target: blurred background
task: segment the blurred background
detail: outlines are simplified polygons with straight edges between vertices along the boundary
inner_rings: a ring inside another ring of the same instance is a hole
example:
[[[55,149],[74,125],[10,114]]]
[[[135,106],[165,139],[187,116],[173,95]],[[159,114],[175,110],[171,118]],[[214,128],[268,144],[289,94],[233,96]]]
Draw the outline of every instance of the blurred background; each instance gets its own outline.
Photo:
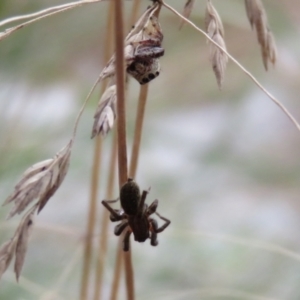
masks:
[[[132,243],[137,299],[141,300],[160,299],[237,299],[300,300],[300,202],[300,133],[278,107],[239,69],[230,61],[228,65],[223,89],[219,91],[208,57],[208,48],[205,38],[187,25],[178,31],[179,19],[164,8],[161,14],[161,23],[164,33],[165,56],[161,58],[162,74],[150,84],[137,179],[142,190],[152,187],[147,202],[159,199],[159,212],[173,222],[159,237],[159,247],[151,247],[149,241],[142,244]],[[91,4],[45,19],[19,31],[0,42],[0,193],[2,202],[6,199],[25,170],[32,164],[51,157],[68,142],[80,106],[104,65],[103,54],[108,6],[106,2]],[[83,238],[86,227],[94,141],[90,139],[94,114],[99,97],[98,90],[89,103],[81,120],[68,175],[60,188],[37,218],[19,284],[15,280],[11,265],[0,282],[0,299],[35,300],[78,299],[82,266]],[[214,0],[214,4],[224,23],[227,48],[248,70],[300,120],[299,86],[300,70],[300,39],[299,0],[263,1],[269,18],[269,23],[277,42],[279,62],[265,73],[256,36],[247,19],[243,1],[226,1]],[[0,0],[0,20],[10,17],[33,12],[65,2],[56,0],[21,1]],[[112,279],[117,241],[110,224],[108,254],[106,262],[103,299],[108,299]],[[131,79],[128,91],[128,146],[131,147],[139,84]],[[100,200],[104,198],[112,138],[110,133],[103,141],[103,168],[101,172],[98,211],[100,217],[103,209]],[[10,205],[0,209],[0,244],[12,236],[21,218],[5,221]],[[191,16],[192,20],[202,28],[206,1],[198,0]],[[170,3],[181,12],[186,1],[173,0]],[[119,299],[125,299],[123,280]],[[131,7],[130,1],[124,1],[128,14]],[[142,1],[141,13],[150,2]],[[91,290],[95,281],[91,277]]]

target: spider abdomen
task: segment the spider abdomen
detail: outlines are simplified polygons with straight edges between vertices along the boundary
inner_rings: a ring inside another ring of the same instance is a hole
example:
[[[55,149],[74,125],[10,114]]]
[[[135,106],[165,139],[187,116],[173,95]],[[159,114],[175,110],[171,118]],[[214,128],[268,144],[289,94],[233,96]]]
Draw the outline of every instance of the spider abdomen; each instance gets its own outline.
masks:
[[[137,213],[140,200],[140,191],[139,186],[132,180],[134,179],[129,178],[127,182],[123,185],[120,191],[120,199],[121,205],[125,213],[129,215],[134,215]]]
[[[128,220],[128,223],[132,231],[134,236],[134,240],[139,242],[143,242],[147,239],[149,238],[149,223],[147,217],[143,216],[130,216]]]

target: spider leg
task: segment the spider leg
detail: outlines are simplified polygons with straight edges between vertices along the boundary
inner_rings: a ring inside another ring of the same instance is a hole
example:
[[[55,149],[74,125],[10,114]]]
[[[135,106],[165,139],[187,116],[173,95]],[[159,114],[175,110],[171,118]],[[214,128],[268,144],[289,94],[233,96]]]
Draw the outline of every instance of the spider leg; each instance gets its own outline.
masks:
[[[127,230],[127,232],[125,234],[123,242],[123,251],[129,251],[130,245],[130,240],[131,230]]]
[[[128,222],[126,221],[124,221],[122,222],[116,226],[115,225],[114,234],[117,236],[121,235],[121,234],[128,225]]]
[[[130,43],[132,44],[132,46],[136,47],[137,50],[140,47],[157,47],[161,46],[161,42],[160,39],[154,38],[151,38],[143,40],[139,41]]]
[[[142,47],[137,49],[135,54],[135,58],[143,60],[143,59],[158,58],[164,55],[164,48],[160,47],[153,47],[148,46],[150,47]]]
[[[147,216],[149,216],[154,213],[155,213],[158,205],[158,200],[156,200],[158,199],[154,200],[150,206],[148,207],[146,212]]]
[[[151,218],[150,221],[152,227],[151,234],[150,242],[152,246],[156,246],[158,245],[157,236],[157,235],[156,231],[158,227],[158,225],[157,221]]]
[[[165,224],[164,224],[160,227],[153,228],[153,229],[156,233],[160,233],[161,232],[166,228],[168,227],[171,222],[170,220],[166,218],[161,216],[159,213],[155,212],[157,216],[163,220],[164,222],[165,220]]]
[[[119,221],[123,219],[124,219],[124,213],[123,215],[122,210],[113,209],[109,204],[109,203],[113,203],[118,201],[120,199],[115,199],[117,200],[103,200],[102,203],[109,212],[111,213],[110,218],[112,222]]]
[[[118,218],[114,218],[116,217],[114,216],[111,214],[110,213],[110,218],[111,222],[115,222],[120,221],[120,217],[122,219],[124,219],[124,211],[121,209],[114,209],[115,212],[118,216]]]

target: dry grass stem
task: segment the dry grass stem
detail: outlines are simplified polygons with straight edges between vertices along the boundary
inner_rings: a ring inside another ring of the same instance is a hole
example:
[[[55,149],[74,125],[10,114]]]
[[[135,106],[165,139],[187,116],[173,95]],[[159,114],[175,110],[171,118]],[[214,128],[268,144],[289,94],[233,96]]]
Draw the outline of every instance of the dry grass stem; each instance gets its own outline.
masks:
[[[293,116],[283,104],[278,100],[265,88],[260,83],[249,71],[230,54],[228,53],[226,49],[222,47],[212,39],[211,38],[208,34],[197,26],[192,22],[183,16],[177,11],[170,6],[162,0],[162,4],[180,18],[182,19],[196,30],[205,36],[210,42],[214,44],[218,47],[239,67],[262,91],[281,109],[292,122],[298,130],[299,132],[300,130],[300,126],[296,119]]]
[[[117,249],[116,253],[115,264],[113,279],[112,286],[111,284],[110,300],[117,300],[118,293],[120,284],[122,262],[123,258],[122,244],[123,238],[124,237],[122,234],[118,241]],[[130,300],[132,299],[127,299]]]
[[[184,17],[189,18],[191,13],[194,6],[195,0],[187,0],[184,7],[183,13],[182,13]],[[181,29],[185,23],[182,19],[180,22],[179,29]]]
[[[138,162],[140,148],[142,133],[144,117],[145,113],[146,103],[148,93],[148,89],[149,85],[147,84],[140,87],[140,91],[138,104],[134,135],[132,152],[131,153],[131,158],[130,163],[129,174],[131,178],[136,178],[136,174]]]
[[[102,290],[103,273],[106,256],[107,252],[108,232],[109,216],[109,212],[104,208],[102,215],[100,228],[99,245],[99,250],[96,269],[95,284],[94,300],[99,300]],[[111,154],[109,167],[108,182],[106,193],[106,199],[113,199],[113,191],[115,179],[116,164],[117,154],[117,136],[115,130],[113,141]]]
[[[77,2],[73,2],[44,9],[35,13],[28,14],[20,16],[8,18],[0,22],[0,27],[10,23],[24,20],[42,16],[46,17],[47,16],[51,13],[59,11],[63,10],[62,9],[75,7],[79,5],[80,6],[84,4],[86,4],[81,1],[80,2],[76,1]],[[99,0],[97,1],[89,1],[85,3],[92,2],[98,2]]]
[[[125,88],[124,59],[124,55],[123,48],[124,50],[123,33],[123,5],[121,0],[116,0],[115,5],[115,36],[116,58],[116,83],[117,89],[117,110],[118,120],[117,124],[118,140],[118,155],[119,177],[119,185],[120,187],[126,182],[128,177],[127,162],[127,154],[126,131],[126,121],[125,98]]]
[[[118,119],[117,126],[118,148],[118,159],[119,181],[119,187],[121,188],[123,184],[127,181],[128,175],[127,154],[126,131],[126,121],[125,98],[125,82],[124,55],[123,48],[124,50],[123,31],[123,5],[122,0],[115,0],[115,36],[116,58],[116,72],[117,94],[117,111]],[[134,291],[134,278],[131,259],[130,261],[127,256],[125,256],[125,274],[127,297],[128,300],[134,300],[135,296]]]
[[[270,62],[274,65],[276,61],[277,52],[274,38],[269,28],[267,17],[266,13],[261,0],[245,0],[245,3],[247,15],[252,28],[255,27],[258,41],[261,47],[262,56],[265,69],[268,70],[268,63]]]
[[[82,300],[88,299],[88,289],[90,274],[91,263],[93,246],[93,239],[95,228],[96,221],[97,201],[98,191],[99,173],[101,161],[102,144],[100,138],[96,138],[95,145],[92,170],[91,181],[90,197],[88,213],[87,222],[87,226],[84,243],[83,269],[81,279],[80,298]]]
[[[205,17],[205,25],[207,33],[210,37],[214,41],[223,48],[226,49],[224,38],[224,30],[222,22],[220,17],[218,13],[212,4],[210,0],[208,0],[207,3]],[[214,44],[210,43],[210,58],[217,81],[219,88],[221,88],[224,78],[225,70],[228,59],[227,55],[220,48],[215,46]]]
[[[104,209],[103,212],[100,226],[99,247],[97,258],[97,263],[95,273],[94,300],[99,300],[101,295],[102,289],[103,277],[104,263],[106,259],[107,249],[107,237],[109,217],[108,213]],[[110,1],[107,23],[107,29],[105,38],[104,61],[107,61],[112,51],[112,45],[114,13],[114,1]],[[117,145],[116,134],[114,135],[110,165],[107,192],[109,199],[112,197],[113,187],[115,175],[115,170]],[[101,95],[105,90],[107,85],[104,81],[101,87]],[[100,139],[96,139],[96,143],[100,143]],[[98,176],[96,172],[93,172],[93,175]],[[97,147],[95,147],[95,151],[97,152]],[[116,103],[114,103],[115,108]],[[95,162],[93,165],[95,166]]]
[[[86,1],[75,2],[68,4],[64,5],[60,5],[60,6],[65,8],[59,8],[59,6],[53,7],[48,9],[48,10],[53,12],[47,12],[43,13],[44,10],[41,11],[31,15],[39,15],[40,16],[28,21],[20,24],[13,27],[9,28],[2,32],[0,32],[0,41],[18,30],[23,28],[31,24],[41,20],[47,17],[49,17],[59,13],[67,11],[74,8],[79,7],[85,4],[103,1],[104,0],[84,0]],[[13,21],[11,21],[11,18],[3,21],[0,24],[3,25],[14,21],[18,18],[20,19],[18,20],[27,19],[29,15],[24,15],[26,16],[15,17]]]
[[[94,124],[93,126],[91,138],[93,138],[97,135],[103,134],[101,135],[105,136],[112,128],[117,115],[116,106],[117,97],[116,92],[116,85],[112,85],[105,91],[100,100],[94,116]]]

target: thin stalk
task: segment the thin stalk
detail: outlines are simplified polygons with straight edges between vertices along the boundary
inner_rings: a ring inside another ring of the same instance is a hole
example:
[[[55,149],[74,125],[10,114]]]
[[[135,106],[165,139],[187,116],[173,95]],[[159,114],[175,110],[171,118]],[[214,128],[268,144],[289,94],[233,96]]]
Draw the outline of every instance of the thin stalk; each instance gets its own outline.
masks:
[[[85,3],[80,2],[76,1],[76,2],[69,3],[61,5],[55,6],[45,9],[41,10],[37,12],[25,15],[8,18],[0,22],[0,27],[10,23],[24,20],[36,17],[40,17],[42,16],[46,17],[47,16],[51,13],[56,12],[61,12],[62,9],[71,8],[85,4]]]
[[[100,229],[99,246],[99,250],[96,270],[95,283],[95,287],[94,300],[100,299],[101,294],[102,290],[103,276],[104,264],[107,252],[108,235],[109,213],[106,209],[103,209],[102,217],[101,222]],[[106,194],[106,199],[113,199],[113,190],[115,178],[115,172],[117,153],[117,140],[116,131],[114,135],[112,149],[109,166],[108,182]]]
[[[140,89],[138,105],[137,112],[135,127],[134,138],[131,156],[129,172],[130,177],[134,178],[136,177],[136,173],[138,162],[140,147],[142,133],[143,125],[145,110],[148,91],[148,84],[144,84],[146,85],[141,85]]]
[[[40,20],[68,10],[72,9],[76,7],[79,7],[85,4],[103,1],[104,0],[84,0],[86,1],[82,1],[63,5],[64,8],[56,10],[57,7],[53,7],[48,9],[49,10],[51,9],[55,11],[53,12],[47,13],[40,15],[39,13],[35,13],[40,16],[38,17],[23,23],[7,29],[3,32],[0,32],[0,41],[5,38],[12,34],[14,32]],[[1,26],[10,22],[12,22],[11,19],[7,19],[9,20],[5,20],[0,23]],[[27,16],[19,16],[21,17],[17,17],[12,21],[16,21],[16,18],[22,19],[22,18],[26,20]]]
[[[111,295],[110,300],[116,300],[117,298],[120,282],[121,273],[122,261],[123,256],[122,245],[122,240],[124,236],[123,234],[122,234],[118,241],[117,249],[116,253],[115,266],[114,272],[113,281],[111,288]]]
[[[117,93],[117,110],[118,120],[117,124],[118,140],[118,155],[119,177],[119,182],[120,188],[127,180],[127,176],[128,172],[127,167],[127,154],[126,131],[126,122],[125,99],[125,85],[124,62],[124,55],[123,48],[124,50],[123,31],[123,5],[121,0],[115,0],[115,36],[116,58],[116,71]]]
[[[107,251],[107,235],[109,219],[109,215],[108,211],[104,209],[103,211],[100,228],[99,245],[99,251],[97,257],[96,275],[95,276],[94,300],[99,300],[102,290],[103,275],[104,263]],[[109,13],[107,21],[107,28],[105,40],[104,60],[105,62],[109,60],[109,57],[112,51],[113,22],[114,5],[114,1],[110,1]],[[107,189],[106,194],[107,199],[111,199],[112,197],[115,174],[116,151],[117,147],[116,139],[116,135],[114,135],[112,149],[109,171],[109,176]],[[101,95],[105,91],[107,84],[103,83]]]
[[[211,38],[205,31],[201,29],[188,19],[186,18],[181,14],[162,0],[160,0],[162,4],[163,5],[168,9],[178,16],[180,18],[190,25],[195,29],[202,34],[212,43],[225,53],[243,72],[266,94],[284,113],[292,122],[298,130],[299,132],[300,130],[300,126],[296,119],[293,116],[284,105],[269,92],[249,71],[230,54],[228,53],[226,49],[222,47]]]
[[[115,0],[115,36],[116,58],[116,71],[117,93],[117,110],[118,120],[117,124],[118,142],[118,156],[119,178],[119,188],[127,181],[128,176],[127,155],[126,132],[126,122],[125,99],[125,82],[124,61],[123,20],[123,5],[122,0]],[[124,256],[127,297],[128,300],[134,300],[134,278],[132,265],[131,258],[131,253],[129,250]],[[121,247],[119,247],[119,251],[121,251]]]
[[[87,220],[88,220],[86,233],[85,238],[84,256],[83,263],[83,269],[82,273],[81,284],[80,299],[84,300],[88,299],[88,289],[90,273],[90,269],[92,256],[93,239],[95,228],[96,219],[97,201],[98,193],[99,171],[101,166],[101,162],[102,144],[101,139],[98,135],[96,138],[94,151],[92,172],[91,181],[90,199],[89,204],[89,208]]]

